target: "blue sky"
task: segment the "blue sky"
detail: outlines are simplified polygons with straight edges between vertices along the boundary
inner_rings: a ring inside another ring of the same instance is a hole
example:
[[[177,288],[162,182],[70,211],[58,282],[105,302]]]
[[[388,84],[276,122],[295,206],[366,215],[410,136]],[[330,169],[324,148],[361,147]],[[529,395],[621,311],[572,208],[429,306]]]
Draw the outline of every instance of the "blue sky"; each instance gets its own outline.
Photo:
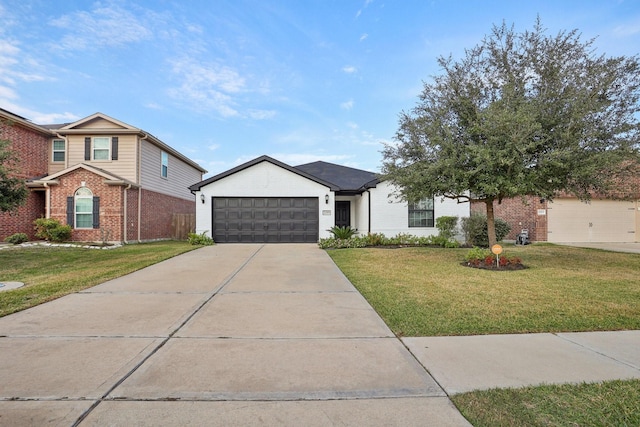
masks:
[[[415,106],[424,81],[439,73],[437,56],[459,56],[489,33],[493,24],[513,24],[517,31],[531,29],[538,14],[551,36],[561,30],[579,29],[585,39],[596,37],[597,53],[609,55],[636,55],[640,49],[640,1],[542,0],[538,1],[302,0],[129,0],[125,1],[39,0],[0,0],[0,106],[40,124],[71,122],[99,111],[149,132],[205,167],[211,176],[264,154],[293,165],[321,160],[372,171],[380,170],[382,144],[393,140],[400,112]]]

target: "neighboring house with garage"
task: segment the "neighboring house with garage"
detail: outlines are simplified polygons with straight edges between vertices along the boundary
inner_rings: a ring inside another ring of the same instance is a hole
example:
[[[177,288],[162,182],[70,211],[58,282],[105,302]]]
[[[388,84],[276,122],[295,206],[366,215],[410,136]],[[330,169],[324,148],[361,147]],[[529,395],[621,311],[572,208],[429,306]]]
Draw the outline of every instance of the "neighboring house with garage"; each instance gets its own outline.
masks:
[[[1,215],[0,240],[16,232],[24,232],[33,237],[33,221],[39,217],[53,218],[73,227],[72,239],[76,241],[107,241],[130,242],[172,238],[174,233],[173,223],[177,215],[193,215],[195,211],[195,198],[187,187],[195,181],[201,180],[205,170],[191,160],[149,133],[101,113],[97,113],[72,123],[60,125],[35,125],[26,119],[0,109],[2,138],[11,141],[11,148],[20,160],[22,178],[26,179],[30,192],[27,204],[15,213]]]
[[[511,225],[512,229],[507,239],[514,240],[516,235],[523,229],[528,230],[531,241],[546,241],[554,243],[613,242],[627,243],[632,242],[640,242],[640,196],[636,195],[635,200],[616,200],[593,197],[589,203],[582,202],[575,197],[559,196],[551,202],[535,197],[506,199],[500,204],[494,204],[495,216],[503,219]],[[471,210],[485,213],[485,203],[473,203]]]
[[[312,243],[332,235],[328,230],[334,226],[349,226],[358,230],[359,234],[382,233],[390,237],[402,233],[424,236],[437,234],[435,219],[441,216],[453,216],[464,217],[469,215],[469,204],[459,204],[452,200],[428,199],[416,204],[408,204],[393,197],[394,188],[388,183],[380,180],[375,173],[320,161],[294,167],[267,156],[262,156],[253,160],[193,185],[189,188],[196,196],[196,233],[205,233],[219,243],[246,242],[305,242]]]

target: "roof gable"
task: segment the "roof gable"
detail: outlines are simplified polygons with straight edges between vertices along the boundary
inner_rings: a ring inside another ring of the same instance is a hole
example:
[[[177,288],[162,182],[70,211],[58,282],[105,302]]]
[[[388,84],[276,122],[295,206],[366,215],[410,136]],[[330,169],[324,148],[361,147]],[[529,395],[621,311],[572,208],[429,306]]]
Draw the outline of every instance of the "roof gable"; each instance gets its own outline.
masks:
[[[99,112],[92,115],[72,123],[66,125],[60,128],[60,130],[94,129],[108,129],[129,130],[133,132],[139,132],[139,129],[113,118],[102,113]]]
[[[340,188],[329,182],[312,175],[265,155],[262,156],[233,168],[188,187],[192,191],[199,191],[202,187],[227,177],[263,162],[267,162],[300,176],[328,187],[333,191],[338,191]]]

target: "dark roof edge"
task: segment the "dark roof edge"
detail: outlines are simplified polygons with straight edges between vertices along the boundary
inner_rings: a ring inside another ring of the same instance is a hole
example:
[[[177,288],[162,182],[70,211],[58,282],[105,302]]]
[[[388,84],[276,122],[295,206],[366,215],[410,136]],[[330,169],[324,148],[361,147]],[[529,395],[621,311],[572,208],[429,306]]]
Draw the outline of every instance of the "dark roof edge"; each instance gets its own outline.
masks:
[[[214,176],[188,187],[191,192],[200,191],[201,188],[211,183],[227,177],[241,171],[265,161],[282,168],[288,171],[320,184],[328,187],[333,191],[337,191],[340,189],[333,184],[320,179],[312,175],[306,173],[293,167],[268,156],[264,155],[240,165]]]

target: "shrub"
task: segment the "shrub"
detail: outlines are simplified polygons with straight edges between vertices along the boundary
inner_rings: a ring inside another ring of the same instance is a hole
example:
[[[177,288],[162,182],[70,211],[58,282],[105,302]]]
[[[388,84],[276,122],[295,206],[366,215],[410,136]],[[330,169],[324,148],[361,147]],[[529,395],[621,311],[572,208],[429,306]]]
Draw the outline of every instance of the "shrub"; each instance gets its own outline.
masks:
[[[455,238],[458,220],[458,216],[443,216],[436,218],[436,228],[438,228],[440,237],[443,237],[448,240],[451,240]]]
[[[29,239],[26,233],[16,233],[14,234],[9,236],[5,238],[5,242],[15,244],[20,244],[28,241]]]
[[[487,220],[486,215],[472,211],[470,217],[463,218],[461,227],[467,243],[474,246],[488,247],[489,243],[487,227]],[[496,237],[497,241],[501,241],[511,230],[511,226],[506,222],[499,218],[495,218]]]
[[[465,256],[464,260],[468,262],[471,261],[477,261],[484,260],[487,256],[491,256],[491,252],[487,249],[482,248],[478,247],[473,247],[473,248],[469,250]]]
[[[368,246],[381,246],[385,244],[386,238],[383,233],[371,233],[364,237],[365,238],[367,242]]]
[[[214,240],[210,237],[205,234],[209,231],[205,231],[200,234],[194,233],[189,233],[188,236],[188,242],[192,245],[202,245],[206,246],[213,245],[215,244]]]
[[[446,248],[458,248],[460,244],[456,241],[449,240],[440,236],[419,237],[404,233],[401,233],[388,239],[383,233],[373,233],[368,235],[359,237],[355,236],[346,239],[342,239],[334,237],[330,238],[320,239],[319,244],[320,248],[325,249],[352,248],[359,248],[371,246],[440,246]]]
[[[355,235],[356,233],[357,235],[357,230],[352,228],[350,226],[346,226],[338,227],[340,226],[335,226],[328,230],[329,231],[334,235],[334,238],[339,239],[349,239]]]
[[[53,228],[48,231],[50,236],[49,240],[53,242],[62,242],[70,240],[72,233],[72,227],[69,225],[60,225],[57,227]]]
[[[58,220],[49,218],[39,218],[34,221],[35,236],[48,241],[59,242],[69,240],[72,233],[72,228],[68,225],[62,225]]]

